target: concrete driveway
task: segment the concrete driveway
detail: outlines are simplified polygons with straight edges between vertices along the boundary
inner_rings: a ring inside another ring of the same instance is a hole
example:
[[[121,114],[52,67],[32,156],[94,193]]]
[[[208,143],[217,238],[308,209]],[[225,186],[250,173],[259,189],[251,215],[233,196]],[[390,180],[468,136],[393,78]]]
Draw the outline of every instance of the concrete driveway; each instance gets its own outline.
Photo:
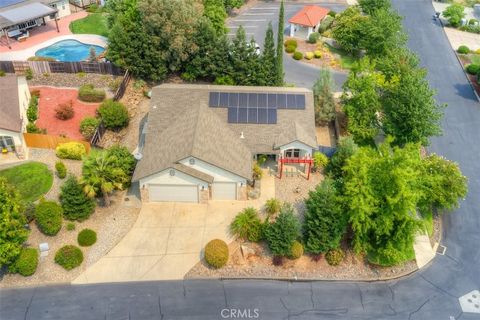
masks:
[[[78,284],[112,282],[183,279],[184,275],[197,263],[202,259],[204,246],[209,241],[216,238],[224,240],[228,243],[233,240],[229,232],[229,225],[236,214],[244,208],[250,206],[260,208],[266,200],[275,196],[275,179],[265,170],[261,185],[261,196],[258,200],[238,201],[211,201],[207,204],[171,203],[144,203],[136,223],[125,237],[106,255],[89,268],[71,283]]]

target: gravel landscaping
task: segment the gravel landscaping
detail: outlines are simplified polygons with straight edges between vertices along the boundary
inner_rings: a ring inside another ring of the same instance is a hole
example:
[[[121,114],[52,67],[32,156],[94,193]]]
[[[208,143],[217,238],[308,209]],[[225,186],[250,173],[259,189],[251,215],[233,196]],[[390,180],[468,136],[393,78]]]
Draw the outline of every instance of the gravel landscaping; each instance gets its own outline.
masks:
[[[34,74],[33,79],[28,81],[28,86],[47,86],[58,87],[77,88],[84,84],[93,84],[97,88],[102,88],[106,89],[107,93],[107,97],[113,97],[114,92],[109,89],[109,85],[111,81],[116,79],[120,79],[123,77],[119,76],[106,75],[91,73],[51,73],[47,75],[49,76],[38,74]]]
[[[239,241],[235,241],[229,245],[230,255],[227,265],[220,269],[214,269],[206,265],[203,260],[193,267],[185,276],[186,279],[225,278],[254,278],[287,279],[342,280],[376,280],[397,277],[411,273],[417,269],[415,261],[410,261],[400,266],[386,268],[371,265],[361,256],[357,256],[350,250],[346,250],[346,256],[340,265],[335,267],[328,265],[323,255],[319,261],[314,261],[311,256],[305,255],[297,260],[284,259],[284,265],[275,267],[272,263],[272,257],[266,245],[254,243],[244,243]],[[242,244],[255,252],[244,259],[240,248]]]
[[[303,215],[304,207],[304,201],[308,196],[308,192],[314,189],[324,178],[322,174],[318,173],[311,173],[309,181],[303,175],[299,176],[288,176],[284,174],[280,180],[277,176],[275,183],[275,197],[279,200],[283,202],[287,202],[292,204],[301,217]],[[287,167],[293,167],[292,165]]]

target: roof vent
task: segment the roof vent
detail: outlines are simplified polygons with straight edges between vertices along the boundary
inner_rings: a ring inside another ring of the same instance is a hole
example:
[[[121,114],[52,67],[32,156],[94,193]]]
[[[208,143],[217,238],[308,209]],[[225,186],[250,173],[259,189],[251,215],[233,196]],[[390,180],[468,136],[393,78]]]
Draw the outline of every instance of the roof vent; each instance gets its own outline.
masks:
[[[134,158],[138,161],[142,159],[143,158],[143,154],[139,152],[137,152],[133,154]]]
[[[240,139],[244,139],[244,137],[245,139],[244,134],[242,130],[240,137]]]

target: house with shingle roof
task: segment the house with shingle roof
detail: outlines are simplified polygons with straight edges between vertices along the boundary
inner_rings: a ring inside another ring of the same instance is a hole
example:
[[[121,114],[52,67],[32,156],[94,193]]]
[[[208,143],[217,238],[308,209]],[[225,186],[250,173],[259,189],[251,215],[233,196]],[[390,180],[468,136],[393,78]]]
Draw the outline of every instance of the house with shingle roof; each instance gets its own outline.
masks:
[[[298,88],[257,87],[174,84],[164,84],[153,88],[147,122],[142,130],[143,142],[139,151],[139,159],[133,177],[133,181],[138,181],[143,201],[152,201],[205,202],[211,199],[218,200],[247,200],[246,186],[252,179],[252,164],[259,155],[266,155],[274,159],[281,157],[295,158],[310,157],[317,146],[314,118],[313,95],[310,90]]]
[[[322,21],[328,14],[330,10],[326,8],[313,5],[305,6],[291,18],[287,21],[290,23],[290,37],[302,37],[307,39],[312,33],[317,31],[319,26]]]
[[[27,122],[26,112],[30,101],[30,94],[25,77],[18,77],[15,75],[8,75],[6,76],[0,77],[0,151],[23,153],[26,149],[26,145],[24,140],[23,135]]]

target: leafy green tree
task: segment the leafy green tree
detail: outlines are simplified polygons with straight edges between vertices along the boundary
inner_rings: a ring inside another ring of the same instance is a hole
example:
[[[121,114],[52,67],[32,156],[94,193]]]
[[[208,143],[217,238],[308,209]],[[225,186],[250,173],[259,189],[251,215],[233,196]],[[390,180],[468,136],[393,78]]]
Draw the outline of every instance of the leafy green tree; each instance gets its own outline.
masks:
[[[225,9],[227,12],[233,9],[234,8],[239,8],[243,5],[244,1],[245,0],[223,0]]]
[[[434,92],[430,87],[427,80],[425,79],[426,73],[425,69],[411,68],[406,68],[399,68],[398,81],[395,85],[392,85],[385,89],[381,97],[381,103],[383,107],[384,116],[382,120],[385,133],[395,138],[394,143],[400,145],[410,142],[416,143],[418,142],[424,145],[428,145],[428,137],[441,134],[440,122],[442,115],[442,107],[437,104],[434,98]]]
[[[303,228],[304,241],[306,251],[313,254],[320,254],[339,247],[342,238],[346,230],[347,224],[347,217],[344,212],[342,206],[342,200],[332,179],[327,178],[320,183],[314,191],[310,191],[308,199],[305,202],[306,206],[305,217]]]
[[[224,0],[203,0],[204,10],[204,15],[211,21],[212,25],[218,34],[222,34],[226,32],[225,21],[227,14],[224,5]]]
[[[363,40],[364,27],[368,21],[369,17],[361,14],[360,7],[354,6],[348,8],[343,12],[337,15],[332,30],[332,36],[341,46],[344,50],[350,53],[357,53],[361,48],[361,44]]]
[[[82,221],[86,219],[93,213],[95,206],[95,201],[92,199],[86,196],[81,185],[78,182],[75,176],[71,175],[73,176],[69,176],[61,188],[60,198],[60,202],[63,209],[63,214],[66,219],[73,220]]]
[[[352,137],[342,137],[339,141],[336,152],[335,153],[330,160],[327,165],[326,170],[329,176],[336,180],[340,179],[344,176],[343,168],[346,164],[348,159],[354,155],[357,151],[358,147],[355,143]]]
[[[435,209],[444,209],[451,210],[458,207],[458,203],[459,199],[465,198],[467,194],[467,178],[463,176],[457,164],[434,154],[427,156],[423,161],[423,181],[424,195],[419,204],[420,209],[422,213],[426,213],[431,212]]]
[[[313,87],[314,102],[315,114],[315,121],[317,125],[321,125],[327,122],[334,120],[336,115],[335,102],[332,91],[333,83],[329,69],[322,68],[318,77]]]
[[[407,144],[404,148],[390,147],[390,137],[385,143],[380,145],[377,150],[369,147],[361,147],[355,154],[351,156],[344,168],[345,173],[344,184],[344,199],[352,228],[354,233],[353,242],[356,253],[365,252],[369,261],[375,264],[386,266],[395,265],[414,258],[413,244],[415,233],[422,224],[416,215],[417,205],[422,196],[422,190],[419,180],[422,170],[419,148],[418,144]]]
[[[266,33],[265,38],[264,44],[264,48],[261,56],[262,78],[263,85],[270,86],[275,86],[277,81],[277,76],[276,72],[277,68],[276,63],[277,65],[276,53],[273,32],[271,23],[269,23]]]
[[[231,54],[232,60],[233,72],[232,77],[235,83],[239,85],[257,85],[262,82],[263,84],[261,72],[260,73],[261,67],[260,60],[255,48],[255,43],[253,39],[249,42],[247,42],[246,36],[244,28],[241,25],[238,29],[232,44],[232,50]]]
[[[448,7],[442,12],[443,16],[447,18],[450,24],[454,27],[458,27],[460,24],[462,19],[465,17],[464,6],[460,4],[456,3],[454,3]]]
[[[348,130],[353,136],[356,143],[361,144],[371,144],[374,138],[378,135],[381,125],[378,117],[381,110],[379,91],[382,80],[380,75],[372,69],[356,72],[351,72],[347,80],[344,85],[344,93],[342,96],[343,108],[348,120]]]
[[[363,12],[367,14],[371,14],[375,11],[379,9],[390,9],[391,5],[390,0],[359,0],[359,4]]]
[[[266,240],[271,251],[276,256],[286,256],[290,255],[291,249],[294,242],[300,235],[300,227],[298,219],[293,212],[293,208],[289,205],[285,204],[282,208],[279,215],[273,223],[268,224],[265,228],[264,232]]]
[[[17,191],[13,187],[8,184],[6,179],[0,176],[0,267],[12,265],[20,254],[22,249],[22,244],[27,240],[29,232],[23,227],[27,222],[23,213],[23,208],[20,201],[20,197]]]
[[[107,153],[110,158],[112,158],[113,166],[120,169],[129,177],[128,182],[123,186],[125,187],[129,186],[130,178],[132,175],[135,168],[136,161],[131,152],[124,146],[115,145],[107,149]]]
[[[276,86],[284,86],[284,79],[283,60],[283,56],[284,28],[285,30],[284,21],[285,20],[284,13],[284,1],[282,0],[280,5],[279,18],[278,28],[277,35],[277,49],[276,56],[277,60],[276,69],[276,75],[277,79],[276,82]]]

